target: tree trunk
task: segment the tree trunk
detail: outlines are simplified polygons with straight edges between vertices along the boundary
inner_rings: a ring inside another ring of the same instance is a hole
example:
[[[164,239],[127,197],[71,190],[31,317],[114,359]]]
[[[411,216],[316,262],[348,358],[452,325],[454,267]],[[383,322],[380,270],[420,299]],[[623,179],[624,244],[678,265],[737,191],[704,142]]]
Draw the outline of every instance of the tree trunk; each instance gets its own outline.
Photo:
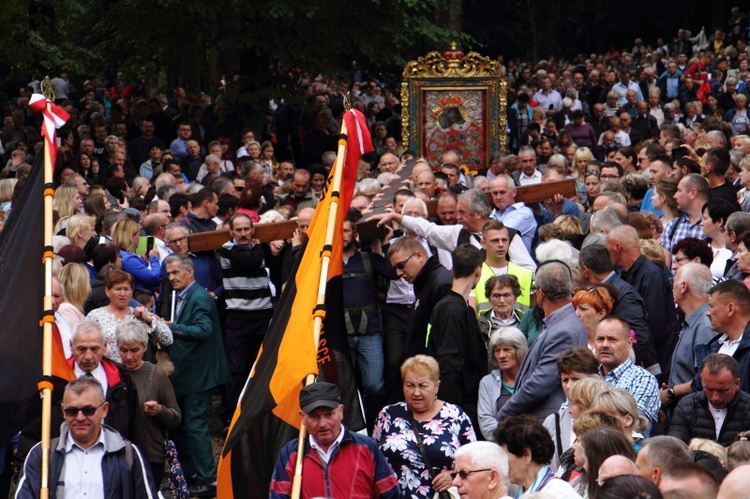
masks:
[[[462,0],[450,0],[448,18],[448,28],[455,31],[460,32],[462,31],[463,17],[463,11]]]

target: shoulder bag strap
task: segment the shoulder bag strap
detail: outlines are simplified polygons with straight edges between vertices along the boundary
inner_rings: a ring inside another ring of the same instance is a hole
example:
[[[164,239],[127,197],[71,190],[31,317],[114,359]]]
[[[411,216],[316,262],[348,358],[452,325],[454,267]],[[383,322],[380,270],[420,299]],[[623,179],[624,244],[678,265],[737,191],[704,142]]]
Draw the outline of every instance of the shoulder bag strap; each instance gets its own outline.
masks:
[[[556,438],[558,461],[560,461],[563,451],[561,433],[560,416],[559,411],[554,413],[555,418]]]
[[[417,446],[424,461],[427,468],[428,473],[431,480],[434,478],[432,466],[430,461],[424,448],[424,442],[418,429],[417,424],[410,409],[407,406],[407,412],[411,426],[412,426],[413,432],[417,440]]]

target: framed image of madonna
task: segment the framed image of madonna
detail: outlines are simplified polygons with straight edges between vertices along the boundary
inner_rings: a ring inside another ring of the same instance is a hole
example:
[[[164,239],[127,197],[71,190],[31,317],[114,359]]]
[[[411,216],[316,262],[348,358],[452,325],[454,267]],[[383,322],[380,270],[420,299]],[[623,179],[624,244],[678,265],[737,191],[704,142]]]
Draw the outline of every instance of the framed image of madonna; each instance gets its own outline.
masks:
[[[418,155],[427,159],[433,168],[438,167],[441,155],[446,151],[452,149],[458,152],[463,169],[475,171],[485,168],[489,165],[492,152],[505,149],[507,137],[506,126],[507,91],[500,66],[495,62],[472,51],[466,56],[455,50],[455,44],[453,50],[440,55],[436,51],[406,65],[402,86],[402,141],[406,149],[416,150]]]

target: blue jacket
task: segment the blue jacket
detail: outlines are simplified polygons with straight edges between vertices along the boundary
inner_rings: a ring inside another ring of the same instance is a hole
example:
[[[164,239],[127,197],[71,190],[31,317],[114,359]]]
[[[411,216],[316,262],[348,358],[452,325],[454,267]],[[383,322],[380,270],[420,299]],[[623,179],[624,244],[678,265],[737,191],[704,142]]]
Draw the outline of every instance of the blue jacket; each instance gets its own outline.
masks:
[[[152,292],[159,285],[160,273],[161,268],[159,262],[159,258],[155,256],[149,259],[150,269],[143,261],[141,257],[123,250],[119,250],[122,261],[121,266],[124,271],[132,275],[134,279],[134,289],[144,289]]]
[[[535,416],[541,421],[558,410],[565,400],[565,396],[562,390],[557,363],[559,356],[570,348],[577,346],[586,346],[588,342],[586,330],[576,315],[571,302],[545,319],[545,328],[526,355],[517,374],[514,395],[504,404],[496,418],[501,420],[509,416],[528,414]],[[551,318],[553,323],[548,326]]]
[[[302,476],[302,497],[326,497],[341,498],[364,497],[399,498],[403,497],[396,477],[373,438],[350,432],[344,427],[344,435],[340,446],[334,449],[327,466],[323,465],[317,452],[312,449],[308,440],[305,444],[305,451]],[[293,439],[280,452],[274,470],[269,495],[270,499],[285,499],[291,497],[292,481],[297,458],[298,439]]]
[[[105,499],[150,499],[158,497],[150,475],[150,467],[136,446],[125,442],[119,433],[103,424],[100,430],[104,432],[105,453],[102,459],[102,471]],[[22,468],[15,499],[38,499],[41,480],[41,442],[32,448]],[[67,424],[63,423],[61,427],[61,435],[51,455],[49,480],[50,488],[50,499],[55,499],[64,484],[60,479],[65,457],[65,442],[69,432]],[[132,449],[131,460],[127,456],[127,445]]]

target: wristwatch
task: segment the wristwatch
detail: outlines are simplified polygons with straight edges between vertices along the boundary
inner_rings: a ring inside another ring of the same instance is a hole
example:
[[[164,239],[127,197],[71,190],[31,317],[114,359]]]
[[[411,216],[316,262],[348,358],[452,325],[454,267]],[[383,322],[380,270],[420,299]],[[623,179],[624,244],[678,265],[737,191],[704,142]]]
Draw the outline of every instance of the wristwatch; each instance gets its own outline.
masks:
[[[673,387],[669,387],[666,392],[668,399],[673,400],[674,400],[677,398]]]

